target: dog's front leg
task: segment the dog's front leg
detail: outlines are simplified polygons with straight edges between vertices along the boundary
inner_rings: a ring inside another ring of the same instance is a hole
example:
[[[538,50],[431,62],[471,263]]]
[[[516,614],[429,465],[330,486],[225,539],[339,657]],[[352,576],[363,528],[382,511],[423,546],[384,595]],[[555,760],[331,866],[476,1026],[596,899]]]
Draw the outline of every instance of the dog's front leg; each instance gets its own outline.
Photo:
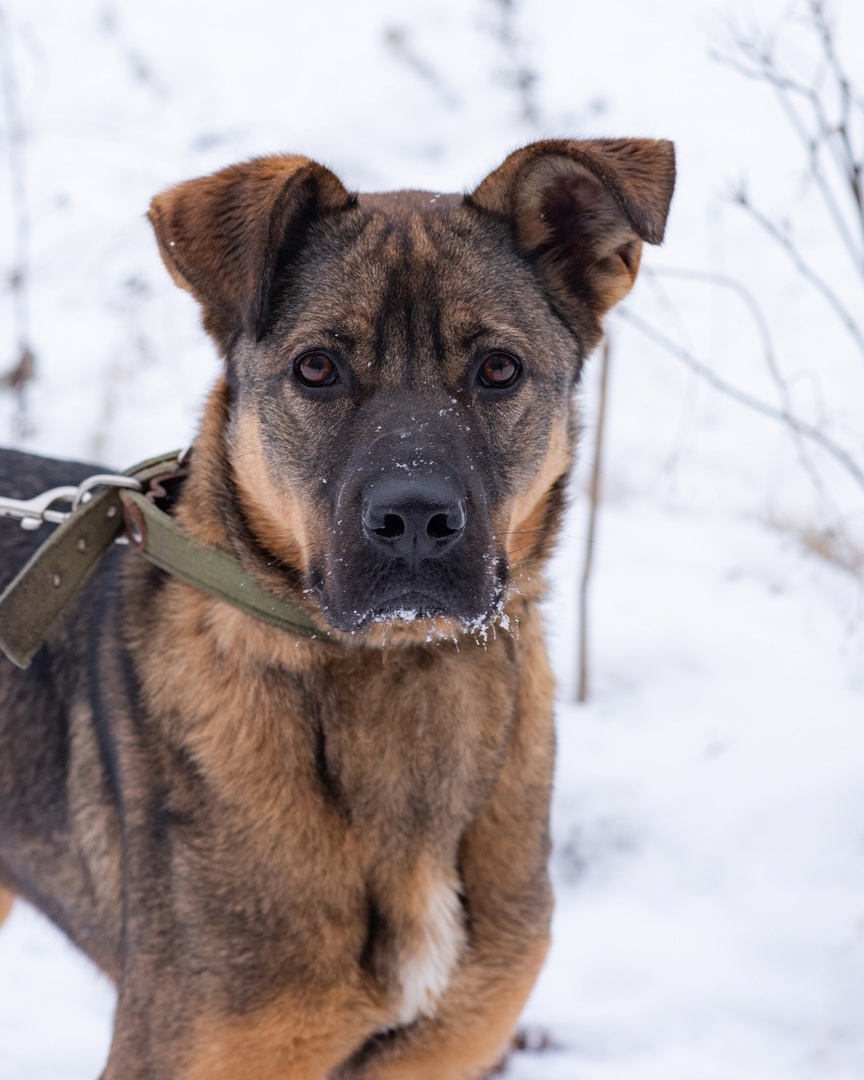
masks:
[[[537,976],[548,948],[548,938],[524,942],[522,955],[505,961],[499,956],[483,954],[472,957],[454,977],[433,1020],[425,1019],[376,1043],[370,1043],[367,1051],[358,1056],[355,1066],[336,1074],[342,1080],[479,1080],[499,1061],[505,1052],[520,1012]]]
[[[320,993],[308,988],[282,994],[264,1006],[241,1014],[190,1002],[182,993],[176,997],[172,1014],[164,1008],[149,1008],[132,995],[120,998],[111,1053],[102,1080],[320,1080],[324,1080],[382,1023],[382,1014],[359,989],[334,988]]]

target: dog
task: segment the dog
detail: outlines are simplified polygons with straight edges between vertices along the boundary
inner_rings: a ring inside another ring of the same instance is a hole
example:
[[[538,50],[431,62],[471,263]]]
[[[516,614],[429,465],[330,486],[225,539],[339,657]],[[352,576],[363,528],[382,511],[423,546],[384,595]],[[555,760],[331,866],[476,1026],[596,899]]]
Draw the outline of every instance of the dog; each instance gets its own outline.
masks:
[[[467,196],[427,192],[352,195],[330,170],[302,156],[252,159],[156,196],[148,213],[168,272],[202,307],[203,323],[224,362],[171,508],[172,521],[200,547],[220,551],[267,594],[302,611],[319,634],[293,634],[146,561],[130,546],[113,545],[26,671],[0,660],[0,913],[18,896],[45,912],[117,985],[118,999],[106,1080],[475,1080],[499,1062],[547,952],[552,899],[547,870],[554,744],[553,693],[539,610],[544,564],[558,530],[579,424],[573,395],[585,360],[601,338],[603,317],[634,285],[644,242],[661,243],[676,176],[672,143],[645,139],[541,140],[513,153]],[[10,452],[2,457],[0,495],[30,497],[53,485],[78,484],[98,469]],[[3,574],[8,581],[46,535],[2,524]]]

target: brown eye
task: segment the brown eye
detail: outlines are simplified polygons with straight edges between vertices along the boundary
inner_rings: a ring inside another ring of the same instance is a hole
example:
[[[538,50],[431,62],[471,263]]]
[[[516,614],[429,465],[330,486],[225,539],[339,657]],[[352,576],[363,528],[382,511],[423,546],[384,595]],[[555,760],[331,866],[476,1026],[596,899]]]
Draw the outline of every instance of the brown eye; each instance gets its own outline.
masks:
[[[492,352],[484,360],[478,372],[478,379],[481,385],[487,388],[500,389],[505,389],[513,386],[521,374],[522,368],[520,362],[514,357],[504,352]]]
[[[331,385],[338,381],[339,377],[336,365],[331,357],[323,351],[311,351],[300,356],[296,361],[294,367],[295,375],[302,384],[308,387],[317,388]]]

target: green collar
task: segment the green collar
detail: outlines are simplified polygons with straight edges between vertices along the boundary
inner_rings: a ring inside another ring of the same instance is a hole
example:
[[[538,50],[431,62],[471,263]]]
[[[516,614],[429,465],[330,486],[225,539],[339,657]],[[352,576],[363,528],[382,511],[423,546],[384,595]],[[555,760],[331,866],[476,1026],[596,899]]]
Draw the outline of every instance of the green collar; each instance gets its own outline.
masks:
[[[231,555],[192,540],[157,503],[166,496],[165,484],[181,476],[181,454],[177,452],[144,461],[122,475],[139,483],[135,487],[107,486],[85,502],[76,503],[68,517],[45,541],[0,596],[0,649],[19,667],[26,668],[57,621],[61,618],[104,554],[125,531],[131,547],[161,569],[259,619],[301,637],[329,639],[329,634],[317,628],[303,610],[268,593]]]

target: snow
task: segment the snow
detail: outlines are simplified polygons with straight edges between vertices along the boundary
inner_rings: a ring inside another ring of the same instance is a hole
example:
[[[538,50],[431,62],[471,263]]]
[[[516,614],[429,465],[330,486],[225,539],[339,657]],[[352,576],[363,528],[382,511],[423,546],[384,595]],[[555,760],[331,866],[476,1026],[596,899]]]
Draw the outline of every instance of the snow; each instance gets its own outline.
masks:
[[[826,496],[815,494],[789,432],[717,393],[621,319],[613,316],[610,404],[595,577],[591,589],[591,701],[575,706],[575,599],[586,530],[584,490],[596,409],[597,364],[589,368],[583,393],[586,427],[572,510],[550,572],[549,638],[559,682],[559,763],[554,809],[556,910],[553,951],[523,1017],[533,1044],[552,1048],[514,1054],[505,1076],[518,1080],[849,1080],[864,1075],[864,587],[852,574],[819,558],[802,541],[840,523],[859,545],[864,531],[861,491],[828,457],[812,452]],[[0,29],[7,66],[11,28],[19,110],[24,124],[32,275],[28,323],[38,367],[23,433],[8,393],[0,395],[0,440],[39,452],[98,459],[119,467],[188,441],[217,365],[189,298],[170,284],[143,215],[152,194],[169,184],[258,153],[289,150],[316,156],[358,189],[420,186],[434,192],[469,188],[516,146],[544,134],[671,136],[678,148],[679,182],[665,246],[645,251],[643,275],[626,309],[675,338],[725,380],[778,405],[758,326],[739,295],[669,273],[686,267],[730,274],[752,291],[765,313],[794,408],[864,460],[864,369],[847,334],[783,256],[725,195],[744,176],[754,199],[779,218],[794,217],[816,263],[849,308],[860,312],[860,290],[801,176],[800,157],[771,93],[710,59],[724,41],[726,15],[768,26],[788,9],[784,1],[618,0],[588,6],[557,0],[523,0],[513,5],[515,45],[499,33],[502,4],[487,0],[244,2],[12,0]],[[114,996],[110,986],[36,913],[19,904],[0,932],[0,1080],[92,1080],[105,1064]],[[840,47],[852,74],[861,70],[864,6],[843,0]],[[9,289],[0,294],[0,367],[14,355],[16,328]],[[13,221],[7,113],[0,151],[0,222]],[[513,85],[514,64],[537,69],[531,119]],[[14,233],[5,223],[0,238],[4,276],[14,263]],[[797,55],[806,61],[806,44],[791,20]]]
[[[860,648],[849,634],[850,605],[844,602],[843,580],[756,524],[701,517],[677,523],[672,545],[668,512],[638,503],[609,511],[604,527],[603,574],[596,585],[594,653],[611,658],[596,670],[593,701],[588,707],[560,706],[560,753],[555,810],[556,946],[526,1015],[577,1052],[551,1076],[654,1079],[858,1077],[864,1074],[860,1018],[864,991],[864,920],[860,776],[864,750]],[[569,643],[562,634],[554,643],[559,670],[564,670]],[[515,1065],[513,1077],[537,1076],[538,1065]]]

